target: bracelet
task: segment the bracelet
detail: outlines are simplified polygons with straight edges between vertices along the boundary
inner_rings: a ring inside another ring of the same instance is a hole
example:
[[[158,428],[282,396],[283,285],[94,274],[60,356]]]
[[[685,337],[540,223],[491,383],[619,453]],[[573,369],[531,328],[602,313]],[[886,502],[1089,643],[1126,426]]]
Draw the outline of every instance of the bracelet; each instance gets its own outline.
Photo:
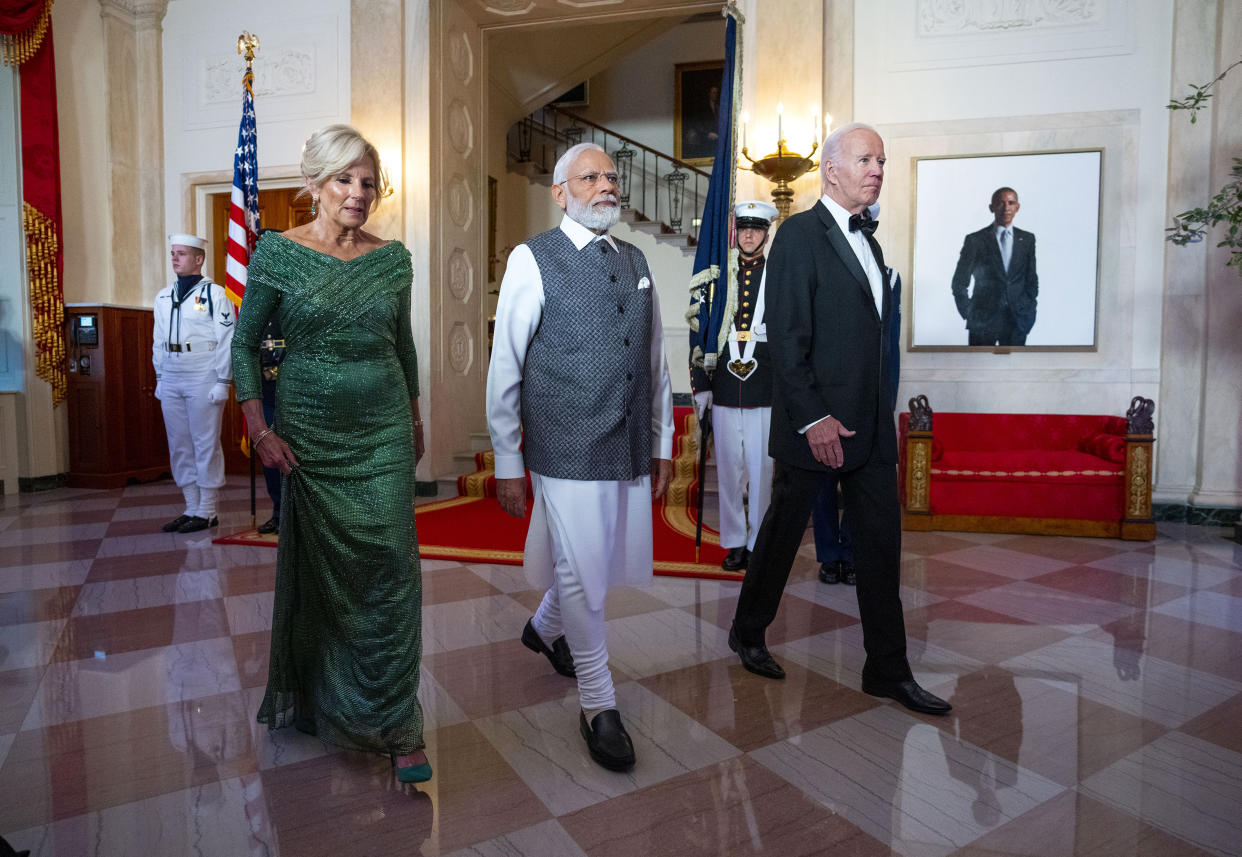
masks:
[[[253,440],[252,445],[253,447],[257,448],[266,437],[275,432],[269,425]]]

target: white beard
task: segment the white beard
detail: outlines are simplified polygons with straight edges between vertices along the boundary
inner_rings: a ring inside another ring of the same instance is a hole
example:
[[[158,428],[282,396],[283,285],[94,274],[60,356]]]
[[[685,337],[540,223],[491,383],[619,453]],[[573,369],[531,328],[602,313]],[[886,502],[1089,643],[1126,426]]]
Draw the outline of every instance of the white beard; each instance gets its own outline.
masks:
[[[595,231],[607,231],[619,221],[620,213],[619,203],[616,197],[612,196],[613,206],[604,206],[596,207],[589,203],[582,202],[566,192],[567,213],[570,218],[588,229]]]

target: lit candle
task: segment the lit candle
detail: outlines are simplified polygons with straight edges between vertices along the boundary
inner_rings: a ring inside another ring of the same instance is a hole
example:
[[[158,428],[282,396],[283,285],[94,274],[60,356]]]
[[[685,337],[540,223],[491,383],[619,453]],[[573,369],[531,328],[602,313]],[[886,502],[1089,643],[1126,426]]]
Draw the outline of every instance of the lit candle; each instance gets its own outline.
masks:
[[[832,118],[831,114],[825,113],[824,116],[824,123],[825,137],[831,131]]]
[[[741,122],[742,138],[742,147],[746,148],[747,145],[746,136],[748,117],[748,112],[743,111],[740,118]]]
[[[783,140],[783,128],[782,124],[783,104],[779,101],[777,106],[778,120],[778,143]]]

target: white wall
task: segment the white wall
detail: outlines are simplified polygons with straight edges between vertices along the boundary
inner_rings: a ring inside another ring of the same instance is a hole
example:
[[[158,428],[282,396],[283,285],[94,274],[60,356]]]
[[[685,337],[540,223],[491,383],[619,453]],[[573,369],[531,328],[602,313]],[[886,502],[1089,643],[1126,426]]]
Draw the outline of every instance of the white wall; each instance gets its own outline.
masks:
[[[876,125],[885,137],[889,162],[879,234],[890,262],[907,274],[904,307],[910,307],[913,230],[913,160],[920,157],[1100,147],[1103,155],[1097,352],[1016,354],[906,352],[903,356],[901,398],[927,392],[933,407],[941,410],[1123,413],[1132,395],[1158,396],[1169,118],[1167,109],[1171,55],[1172,9],[1164,0],[1102,0],[1065,13],[1033,15],[1047,4],[960,4],[955,10],[985,17],[936,20],[918,13],[948,7],[894,0],[855,3],[855,57],[867,67],[855,66],[854,119]],[[1010,15],[1009,27],[989,27],[988,14]],[[980,227],[987,222],[986,200],[980,202]]]
[[[261,4],[239,0],[219,0],[209,4],[172,0],[163,23],[165,150],[165,205],[167,233],[194,229],[202,236],[211,228],[210,223],[185,221],[193,200],[186,199],[185,179],[193,174],[219,172],[230,182],[240,117],[244,59],[236,53],[237,38],[243,27],[260,37],[261,47],[254,61],[259,174],[288,173],[299,163],[301,145],[313,130],[331,122],[349,122],[349,44],[350,8],[348,0],[318,0],[310,5],[292,0],[266,0]],[[207,272],[221,278],[223,272]],[[201,220],[201,210],[192,219]]]
[[[0,390],[22,390],[24,386],[23,373],[23,346],[29,336],[24,284],[24,239],[18,143],[18,95],[17,76],[11,67],[0,65]]]

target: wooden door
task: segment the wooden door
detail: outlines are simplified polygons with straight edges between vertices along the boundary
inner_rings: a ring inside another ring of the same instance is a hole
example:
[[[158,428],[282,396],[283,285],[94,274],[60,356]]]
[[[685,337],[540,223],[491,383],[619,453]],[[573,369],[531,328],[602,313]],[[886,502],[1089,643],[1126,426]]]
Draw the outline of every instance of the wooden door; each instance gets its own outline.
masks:
[[[312,221],[309,195],[297,197],[299,188],[280,188],[259,191],[260,221],[262,228],[283,231]],[[223,284],[225,280],[230,193],[211,194],[212,230],[210,275],[215,282]],[[240,406],[231,397],[226,404],[222,427],[222,442],[227,473],[249,474],[249,459],[241,452],[240,441],[243,435],[244,423]]]

